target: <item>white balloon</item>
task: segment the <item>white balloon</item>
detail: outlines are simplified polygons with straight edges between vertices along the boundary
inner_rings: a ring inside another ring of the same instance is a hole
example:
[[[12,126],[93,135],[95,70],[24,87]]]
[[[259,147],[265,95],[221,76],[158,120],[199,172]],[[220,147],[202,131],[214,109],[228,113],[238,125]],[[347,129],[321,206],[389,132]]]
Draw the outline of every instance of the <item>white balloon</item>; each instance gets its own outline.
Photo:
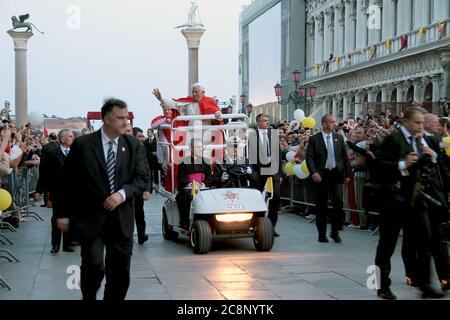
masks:
[[[303,110],[299,109],[297,109],[296,111],[295,109],[294,116],[295,120],[298,122],[302,121],[305,117],[305,114]]]
[[[34,111],[30,113],[28,118],[30,123],[34,126],[37,127],[43,125],[44,121],[44,115],[36,111]]]
[[[301,165],[295,165],[293,169],[294,173],[294,175],[298,177],[300,179],[305,179],[310,175],[308,174],[307,174],[302,170]]]
[[[292,151],[288,152],[286,155],[286,159],[287,161],[291,161],[295,156],[296,153]]]
[[[301,165],[295,165],[293,169],[294,175],[298,177],[299,179],[302,171]]]

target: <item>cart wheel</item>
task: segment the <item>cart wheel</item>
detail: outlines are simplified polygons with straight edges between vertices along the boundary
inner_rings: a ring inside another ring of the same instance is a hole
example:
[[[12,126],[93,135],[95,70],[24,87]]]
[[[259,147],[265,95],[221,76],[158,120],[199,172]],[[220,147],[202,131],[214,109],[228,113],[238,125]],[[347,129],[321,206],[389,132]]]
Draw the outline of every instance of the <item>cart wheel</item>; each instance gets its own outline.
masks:
[[[259,251],[269,251],[272,249],[274,241],[274,229],[271,221],[266,217],[259,217],[257,220],[255,234],[253,239],[255,247]]]
[[[212,232],[210,226],[208,222],[204,220],[196,220],[193,225],[190,237],[192,246],[195,253],[199,254],[203,254],[208,253],[211,247],[212,243]]]
[[[164,239],[169,240],[174,240],[178,238],[178,233],[173,231],[169,229],[166,210],[163,207],[162,218],[162,232]]]

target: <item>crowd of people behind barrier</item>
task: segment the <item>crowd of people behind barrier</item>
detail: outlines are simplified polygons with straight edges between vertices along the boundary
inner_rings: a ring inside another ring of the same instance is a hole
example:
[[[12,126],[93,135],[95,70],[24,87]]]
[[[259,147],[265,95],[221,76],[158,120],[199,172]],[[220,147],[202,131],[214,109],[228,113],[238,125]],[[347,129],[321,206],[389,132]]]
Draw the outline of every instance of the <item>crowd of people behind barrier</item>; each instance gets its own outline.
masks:
[[[343,199],[345,212],[345,219],[344,224],[350,227],[365,230],[375,231],[378,226],[378,219],[377,215],[379,199],[373,199],[369,193],[364,194],[365,186],[370,180],[370,166],[378,147],[386,137],[399,127],[402,123],[403,113],[396,115],[389,109],[377,115],[371,110],[363,117],[355,117],[349,114],[345,120],[338,124],[336,132],[344,138],[348,158],[352,168],[352,175],[349,183],[344,185]],[[272,125],[279,130],[280,138],[280,145],[283,164],[287,163],[286,155],[292,151],[296,153],[292,161],[299,164],[305,161],[309,138],[322,130],[317,125],[315,129],[304,128],[295,121],[289,123],[285,120]],[[287,176],[285,172],[281,172],[282,178],[281,197],[284,204],[294,204],[297,209],[297,214],[309,218],[313,218],[315,211],[314,205],[315,199],[313,184],[311,178],[302,179],[296,176]],[[425,134],[435,135],[440,138],[442,148],[448,147],[448,143],[443,142],[443,138],[450,136],[449,129],[449,120],[450,106],[444,105],[444,116],[440,118],[432,114],[427,114],[425,120]]]

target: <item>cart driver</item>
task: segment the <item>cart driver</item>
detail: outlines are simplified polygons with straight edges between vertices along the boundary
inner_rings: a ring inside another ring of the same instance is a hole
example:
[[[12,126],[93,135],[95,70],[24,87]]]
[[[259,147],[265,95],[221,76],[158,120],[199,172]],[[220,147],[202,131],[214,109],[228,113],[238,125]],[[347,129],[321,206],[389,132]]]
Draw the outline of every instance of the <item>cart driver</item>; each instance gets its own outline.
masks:
[[[258,182],[258,177],[256,171],[254,171],[248,160],[243,156],[245,147],[243,141],[236,136],[234,136],[227,139],[226,148],[226,154],[222,162],[216,161],[214,165],[213,182],[215,187],[221,188],[226,187],[239,187],[239,182],[235,179],[239,179],[240,187],[246,187],[257,188]],[[231,168],[239,174],[239,177],[227,171]]]
[[[183,159],[183,160],[178,167],[178,174],[177,181],[178,183],[176,199],[177,204],[180,215],[180,226],[185,229],[189,229],[189,222],[190,207],[192,199],[191,189],[190,187],[194,180],[199,184],[201,188],[210,187],[212,183],[212,172],[211,165],[207,163],[203,157],[203,145],[201,139],[194,138],[191,141],[190,147],[191,155]]]

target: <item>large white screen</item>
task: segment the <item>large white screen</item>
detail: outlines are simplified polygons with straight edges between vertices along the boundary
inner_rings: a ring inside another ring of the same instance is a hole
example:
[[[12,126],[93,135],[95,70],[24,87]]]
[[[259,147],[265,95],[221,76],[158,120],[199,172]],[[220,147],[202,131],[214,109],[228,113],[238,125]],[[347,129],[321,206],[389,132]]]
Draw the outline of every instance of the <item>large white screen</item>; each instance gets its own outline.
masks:
[[[249,24],[249,101],[255,106],[275,101],[275,97],[274,86],[276,82],[280,80],[281,60],[281,2],[273,7],[255,20]]]

